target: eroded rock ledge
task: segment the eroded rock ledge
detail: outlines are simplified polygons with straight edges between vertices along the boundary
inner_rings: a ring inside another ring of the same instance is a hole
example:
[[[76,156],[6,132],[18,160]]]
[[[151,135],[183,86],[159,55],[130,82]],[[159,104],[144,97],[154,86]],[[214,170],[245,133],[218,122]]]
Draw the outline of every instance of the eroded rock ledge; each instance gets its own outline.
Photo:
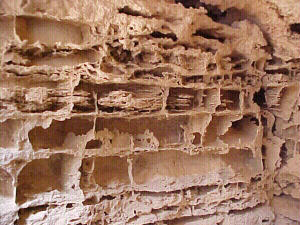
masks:
[[[253,224],[300,225],[300,205],[300,102],[299,98],[300,60],[300,32],[299,1],[259,0],[154,0],[150,1],[134,0],[84,0],[45,1],[35,0],[1,0],[0,6],[0,224],[59,224],[63,225],[104,224],[211,225]]]

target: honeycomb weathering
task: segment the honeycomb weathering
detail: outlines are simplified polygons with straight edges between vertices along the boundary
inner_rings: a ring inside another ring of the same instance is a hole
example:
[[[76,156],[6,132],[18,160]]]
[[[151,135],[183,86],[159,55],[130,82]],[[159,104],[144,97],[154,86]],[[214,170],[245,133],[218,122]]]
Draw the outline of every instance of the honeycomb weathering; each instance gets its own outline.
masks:
[[[51,1],[29,0],[1,0],[0,8],[0,224],[30,225],[35,224],[72,225],[121,224],[138,225],[142,224],[171,225],[252,225],[300,225],[300,84],[300,2],[296,0],[151,0],[77,0]]]

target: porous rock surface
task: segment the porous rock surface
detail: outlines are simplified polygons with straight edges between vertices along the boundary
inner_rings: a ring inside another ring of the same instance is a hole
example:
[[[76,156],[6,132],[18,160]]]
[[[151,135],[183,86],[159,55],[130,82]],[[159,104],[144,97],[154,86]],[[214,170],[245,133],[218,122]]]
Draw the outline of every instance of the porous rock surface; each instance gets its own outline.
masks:
[[[234,225],[300,225],[300,110],[299,90],[300,68],[300,0],[83,0],[0,0],[0,224],[31,225],[139,224]]]

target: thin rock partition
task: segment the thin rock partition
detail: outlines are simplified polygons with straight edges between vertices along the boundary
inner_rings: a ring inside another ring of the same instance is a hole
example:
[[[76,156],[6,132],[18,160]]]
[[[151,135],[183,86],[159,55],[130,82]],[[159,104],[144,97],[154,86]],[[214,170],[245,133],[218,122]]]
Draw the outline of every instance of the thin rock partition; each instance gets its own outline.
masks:
[[[299,0],[228,0],[224,1],[208,0],[70,0],[58,1],[22,0],[18,1],[2,0],[0,4],[0,224],[6,225],[94,225],[98,224],[141,225],[300,225],[300,67]]]

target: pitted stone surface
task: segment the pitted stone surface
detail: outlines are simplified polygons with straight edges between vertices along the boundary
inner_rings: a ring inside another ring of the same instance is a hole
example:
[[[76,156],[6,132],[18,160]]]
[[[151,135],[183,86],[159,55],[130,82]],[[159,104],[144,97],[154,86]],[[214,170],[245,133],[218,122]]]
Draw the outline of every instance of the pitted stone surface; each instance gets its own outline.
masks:
[[[300,21],[298,0],[113,0],[48,0],[1,0],[0,6],[0,224],[33,225],[43,224],[60,225],[132,224],[238,225],[277,225],[300,224],[300,88]]]

